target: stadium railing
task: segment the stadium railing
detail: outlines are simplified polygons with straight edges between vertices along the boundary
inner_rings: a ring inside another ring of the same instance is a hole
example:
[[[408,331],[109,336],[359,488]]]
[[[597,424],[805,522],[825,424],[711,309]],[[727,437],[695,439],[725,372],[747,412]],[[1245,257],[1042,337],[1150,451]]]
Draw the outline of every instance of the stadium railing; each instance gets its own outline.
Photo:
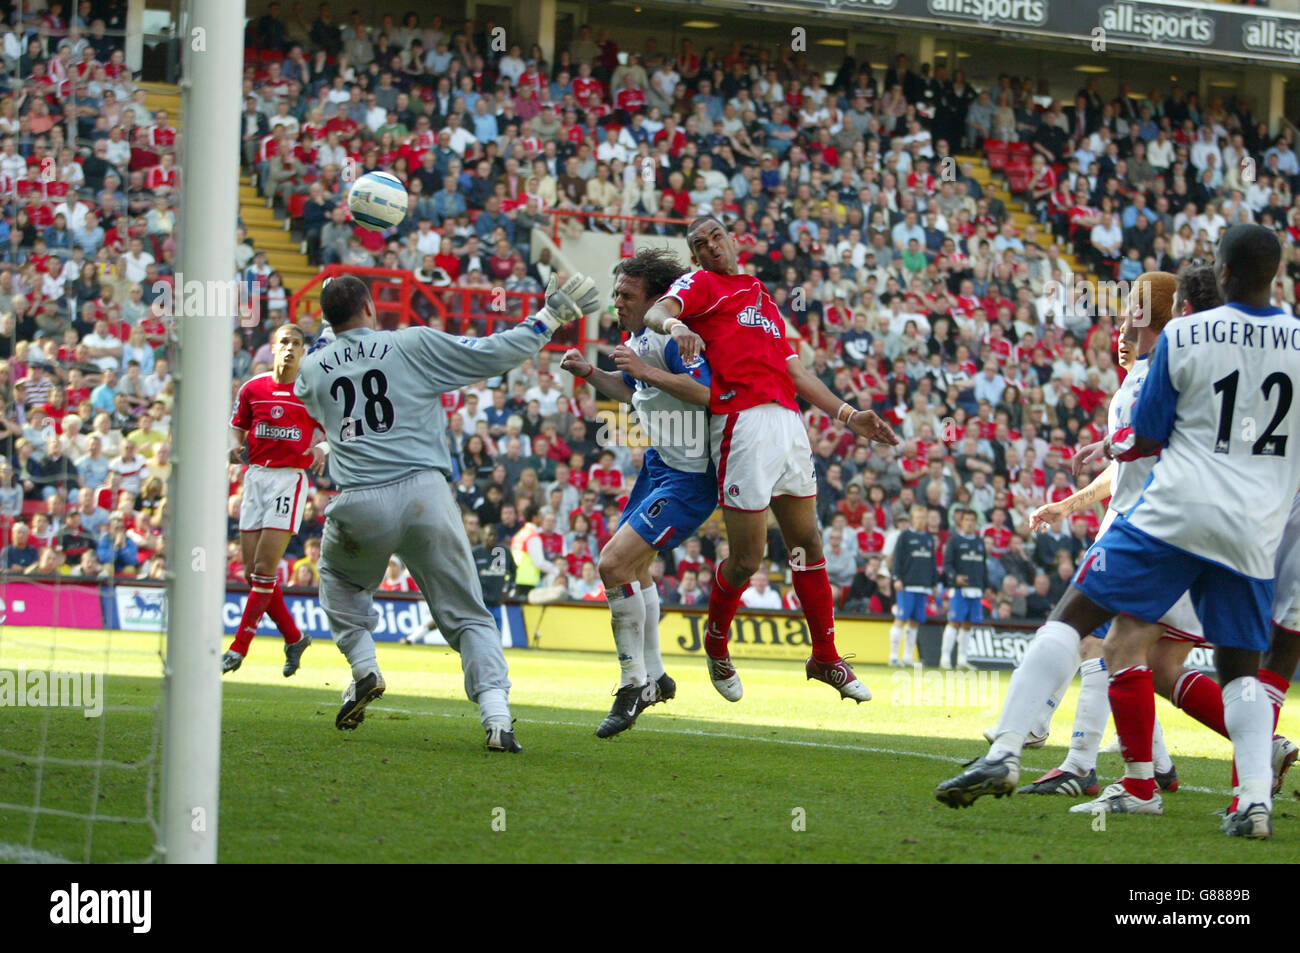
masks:
[[[483,336],[518,323],[541,308],[544,303],[543,293],[509,291],[495,287],[472,288],[424,283],[416,279],[414,273],[407,270],[328,265],[289,298],[289,320],[295,322],[302,313],[319,318],[319,307],[306,295],[309,290],[336,276],[347,274],[364,279],[370,286],[381,328],[389,329],[425,325],[435,318],[440,319],[447,333]],[[587,318],[555,334],[546,349],[562,351],[574,347],[585,348],[589,343]]]

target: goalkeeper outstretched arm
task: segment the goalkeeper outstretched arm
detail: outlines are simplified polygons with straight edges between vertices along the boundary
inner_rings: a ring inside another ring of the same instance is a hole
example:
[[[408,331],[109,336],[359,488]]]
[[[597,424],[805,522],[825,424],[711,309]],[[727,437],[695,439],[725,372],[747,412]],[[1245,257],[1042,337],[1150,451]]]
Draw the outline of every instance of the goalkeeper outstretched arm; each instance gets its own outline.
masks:
[[[576,274],[559,289],[553,275],[548,287],[545,306],[517,328],[480,338],[457,337],[431,328],[420,328],[415,343],[416,357],[437,389],[444,392],[505,372],[534,355],[548,342],[555,331],[588,313],[596,310],[599,295],[593,281],[584,275]]]

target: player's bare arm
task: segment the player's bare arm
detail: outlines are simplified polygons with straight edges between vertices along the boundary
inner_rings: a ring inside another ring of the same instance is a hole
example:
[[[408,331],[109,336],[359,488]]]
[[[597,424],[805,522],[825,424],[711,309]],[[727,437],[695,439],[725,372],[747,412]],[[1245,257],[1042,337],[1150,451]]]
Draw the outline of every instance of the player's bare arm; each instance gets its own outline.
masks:
[[[673,373],[649,366],[635,351],[621,344],[612,353],[612,357],[620,371],[636,379],[644,382],[686,402],[708,407],[710,400],[710,388],[688,374]]]
[[[1087,486],[1072,493],[1065,499],[1038,507],[1030,516],[1031,531],[1039,531],[1047,529],[1051,524],[1070,515],[1083,508],[1104,499],[1112,494],[1113,481],[1118,468],[1117,464],[1113,462],[1103,472],[1095,477]]]
[[[633,389],[627,385],[621,374],[600,369],[589,362],[578,348],[570,348],[563,357],[560,364],[561,368],[587,381],[608,397],[628,404],[632,400]]]
[[[231,463],[240,464],[247,464],[247,457],[246,442],[247,432],[239,428],[231,427],[229,431],[229,439],[228,458]]]
[[[856,409],[835,395],[807,368],[797,359],[797,355],[791,355],[787,362],[787,369],[796,387],[797,395],[842,422],[854,433],[875,442],[893,446],[899,444],[900,440],[891,427],[872,411]]]
[[[704,351],[705,345],[703,339],[689,328],[679,317],[682,310],[681,302],[674,298],[664,296],[648,309],[644,317],[644,324],[655,332],[671,335],[677,342],[680,355],[684,363],[691,363]]]

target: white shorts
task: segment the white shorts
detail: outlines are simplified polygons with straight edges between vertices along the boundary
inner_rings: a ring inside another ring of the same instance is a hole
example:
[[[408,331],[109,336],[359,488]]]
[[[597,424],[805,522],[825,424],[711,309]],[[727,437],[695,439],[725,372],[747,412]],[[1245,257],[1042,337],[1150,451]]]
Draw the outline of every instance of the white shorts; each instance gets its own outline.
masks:
[[[1300,633],[1300,496],[1296,497],[1289,515],[1275,559],[1275,587],[1271,615],[1272,623],[1287,631]]]
[[[1165,638],[1199,644],[1205,641],[1204,631],[1191,599],[1189,592],[1184,592],[1178,600],[1157,623],[1165,628]]]
[[[794,411],[775,403],[768,403],[727,415],[714,415],[711,419],[711,445],[718,476],[719,505],[726,509],[759,512],[767,509],[773,497],[786,496],[810,498],[817,495],[817,486],[810,445],[802,418]]]
[[[304,470],[291,468],[268,468],[254,465],[248,468],[244,481],[244,491],[240,513],[240,531],[244,532],[271,529],[296,533],[300,526],[304,507],[310,491],[307,475]]]

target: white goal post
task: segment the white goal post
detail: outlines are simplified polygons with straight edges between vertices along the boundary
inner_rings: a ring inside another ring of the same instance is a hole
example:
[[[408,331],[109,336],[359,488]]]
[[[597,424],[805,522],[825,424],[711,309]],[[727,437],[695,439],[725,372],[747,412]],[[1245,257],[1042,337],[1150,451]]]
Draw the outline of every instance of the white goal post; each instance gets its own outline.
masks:
[[[181,309],[177,321],[179,341],[171,513],[168,570],[168,606],[162,768],[162,859],[168,863],[215,863],[217,851],[222,686],[220,672],[226,548],[226,454],[232,366],[231,339],[237,302],[227,300],[231,313],[193,314]],[[182,28],[184,129],[178,262],[187,280],[228,284],[234,272],[238,210],[240,122],[245,13],[245,0],[190,0]]]

